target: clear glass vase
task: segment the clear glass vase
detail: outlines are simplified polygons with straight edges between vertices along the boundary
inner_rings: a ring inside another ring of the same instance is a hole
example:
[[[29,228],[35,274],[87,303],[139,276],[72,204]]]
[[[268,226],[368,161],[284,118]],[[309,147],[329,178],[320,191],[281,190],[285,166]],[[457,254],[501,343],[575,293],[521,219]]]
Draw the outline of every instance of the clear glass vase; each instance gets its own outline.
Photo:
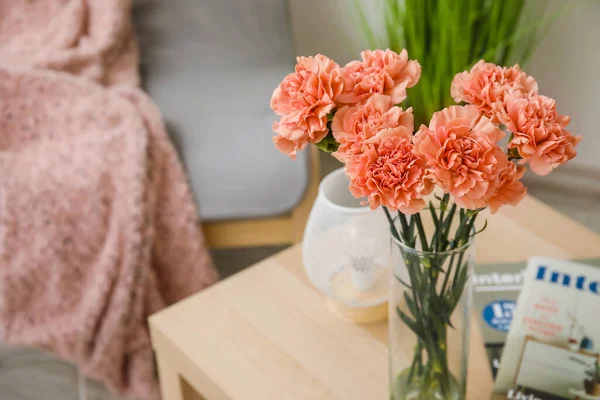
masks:
[[[465,400],[470,333],[470,322],[472,297],[471,278],[474,261],[474,249],[472,241],[455,250],[440,252],[424,252],[408,247],[392,236],[393,285],[389,305],[390,363],[390,400]]]

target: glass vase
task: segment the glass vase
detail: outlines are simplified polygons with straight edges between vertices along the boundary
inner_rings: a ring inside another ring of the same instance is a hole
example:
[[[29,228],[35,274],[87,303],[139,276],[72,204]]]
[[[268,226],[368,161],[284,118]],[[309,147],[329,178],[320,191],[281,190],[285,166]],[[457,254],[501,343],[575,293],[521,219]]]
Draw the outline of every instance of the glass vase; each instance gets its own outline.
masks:
[[[441,252],[423,252],[407,246],[392,235],[392,257],[393,281],[389,307],[390,363],[390,400],[465,400],[470,333],[470,322],[472,297],[471,278],[474,261],[474,249],[472,241],[457,249]]]

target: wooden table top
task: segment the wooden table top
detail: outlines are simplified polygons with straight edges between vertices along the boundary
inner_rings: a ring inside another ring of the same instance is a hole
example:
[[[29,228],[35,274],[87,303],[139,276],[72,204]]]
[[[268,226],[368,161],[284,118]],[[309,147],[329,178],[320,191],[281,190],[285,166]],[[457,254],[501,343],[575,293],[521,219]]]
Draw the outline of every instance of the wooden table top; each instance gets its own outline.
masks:
[[[243,271],[238,274],[151,317],[150,322],[153,343],[160,356],[168,358],[171,365],[177,365],[178,371],[191,386],[208,400],[333,399],[347,400],[388,399],[388,385],[387,322],[360,326],[345,321],[332,314],[326,307],[321,294],[314,289],[305,274],[301,263],[300,246],[296,245]],[[527,197],[518,207],[505,207],[497,214],[490,217],[487,229],[476,239],[476,260],[481,263],[519,262],[535,255],[563,258],[600,257],[600,236],[532,197]],[[473,328],[468,386],[468,400],[486,400],[492,395],[492,377],[477,324]]]

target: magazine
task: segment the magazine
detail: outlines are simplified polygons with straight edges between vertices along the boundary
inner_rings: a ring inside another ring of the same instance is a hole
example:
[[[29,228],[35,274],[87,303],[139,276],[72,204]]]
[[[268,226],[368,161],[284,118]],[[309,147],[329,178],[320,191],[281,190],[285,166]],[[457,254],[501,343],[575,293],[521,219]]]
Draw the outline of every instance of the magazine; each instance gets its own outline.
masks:
[[[499,366],[500,358],[512,320],[517,298],[520,292],[526,266],[524,262],[519,263],[497,264],[477,264],[473,278],[474,304],[475,312],[479,320],[492,372],[495,378]]]
[[[491,310],[482,313],[482,324],[484,328],[488,318],[502,331],[508,324],[510,328],[504,347],[496,379],[495,391],[505,393],[521,393],[543,400],[568,399],[597,399],[585,394],[584,382],[597,368],[600,355],[600,269],[588,264],[538,257],[531,258],[522,277],[522,288],[515,307],[508,298],[495,300]]]

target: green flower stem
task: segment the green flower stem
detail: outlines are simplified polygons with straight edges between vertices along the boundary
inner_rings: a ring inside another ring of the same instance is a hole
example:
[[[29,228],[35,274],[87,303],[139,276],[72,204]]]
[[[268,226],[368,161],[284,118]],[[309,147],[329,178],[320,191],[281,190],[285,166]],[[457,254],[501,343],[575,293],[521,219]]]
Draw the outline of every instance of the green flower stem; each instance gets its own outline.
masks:
[[[390,227],[391,231],[395,238],[396,238],[399,240],[401,240],[395,225],[388,209],[386,209],[388,208],[384,206],[382,207],[390,225]]]
[[[450,243],[448,236],[450,232],[451,227],[456,211],[457,207],[456,204],[453,204],[450,209],[448,216],[443,226],[443,231],[441,234],[442,238],[444,241],[444,245],[442,249],[442,251],[446,251],[447,250]]]
[[[401,212],[398,216],[400,223],[398,236],[402,237],[405,245],[414,248],[417,238],[414,234],[415,227],[424,253],[416,254],[409,251],[402,251],[410,282],[404,284],[409,289],[403,293],[407,309],[403,311],[397,306],[397,314],[404,324],[415,334],[417,341],[408,376],[408,384],[418,384],[419,400],[432,399],[438,391],[444,400],[451,398],[453,381],[448,364],[448,330],[453,328],[451,317],[461,298],[469,278],[468,272],[469,260],[465,260],[465,253],[469,248],[459,249],[469,242],[479,210],[462,210],[458,212],[455,204],[449,205],[449,197],[445,195],[438,210],[430,205],[429,210],[435,223],[430,247],[429,246],[421,215],[417,213],[411,217],[410,224]],[[456,213],[459,215],[459,223],[451,239],[450,226]],[[446,250],[459,250],[450,256],[438,254]],[[437,285],[440,274],[444,275],[442,285]],[[389,222],[393,224],[392,216],[387,212]]]
[[[446,271],[444,280],[442,286],[440,290],[440,297],[445,297],[445,294],[446,290],[452,270],[453,267],[456,254],[454,253],[451,257],[448,267],[447,271]]]
[[[402,231],[406,240],[407,244],[409,241],[410,235],[410,229],[406,219],[405,215],[399,211],[398,213],[398,217],[401,225]]]
[[[415,218],[416,224],[418,231],[422,249],[425,252],[429,252],[429,249],[427,240],[420,213],[417,213],[412,217]]]

